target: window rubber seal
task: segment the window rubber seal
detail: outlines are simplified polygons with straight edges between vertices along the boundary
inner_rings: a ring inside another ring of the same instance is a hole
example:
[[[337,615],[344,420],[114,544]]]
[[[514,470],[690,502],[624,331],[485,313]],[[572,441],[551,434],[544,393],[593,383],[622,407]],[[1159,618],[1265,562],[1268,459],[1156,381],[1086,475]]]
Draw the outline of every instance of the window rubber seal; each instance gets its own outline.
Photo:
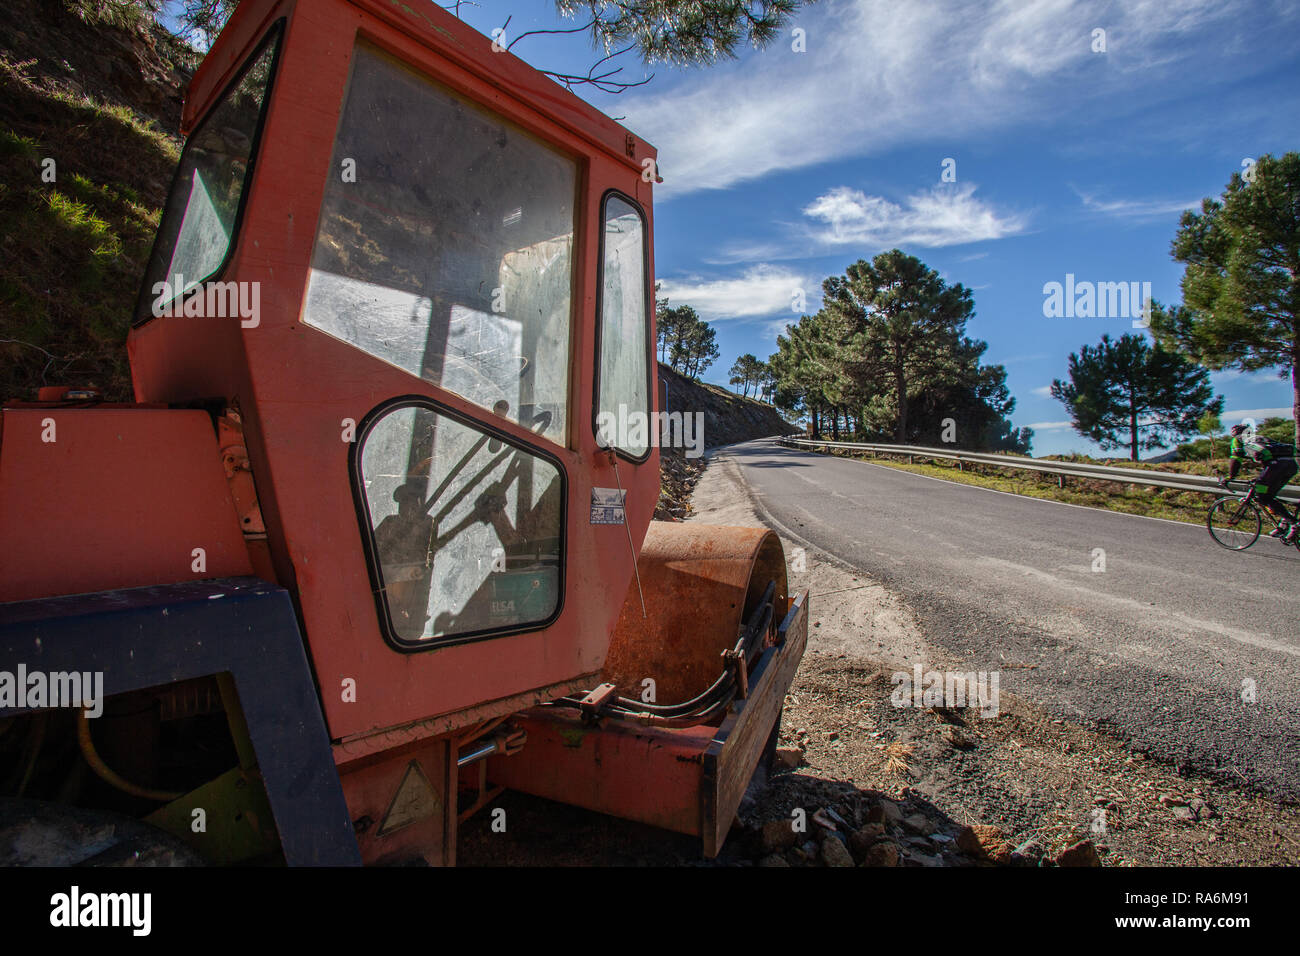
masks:
[[[381,633],[385,641],[392,649],[401,653],[418,653],[496,638],[545,630],[558,620],[564,610],[567,581],[567,563],[568,477],[562,461],[549,451],[522,441],[487,423],[461,413],[429,396],[412,393],[387,399],[366,414],[357,426],[356,435],[349,448],[349,481],[361,534],[366,563]],[[551,464],[556,468],[560,483],[558,594],[555,608],[545,619],[496,628],[481,629],[416,641],[400,638],[393,626],[370,511],[363,483],[361,455],[365,439],[376,424],[390,413],[408,407],[426,409]]]

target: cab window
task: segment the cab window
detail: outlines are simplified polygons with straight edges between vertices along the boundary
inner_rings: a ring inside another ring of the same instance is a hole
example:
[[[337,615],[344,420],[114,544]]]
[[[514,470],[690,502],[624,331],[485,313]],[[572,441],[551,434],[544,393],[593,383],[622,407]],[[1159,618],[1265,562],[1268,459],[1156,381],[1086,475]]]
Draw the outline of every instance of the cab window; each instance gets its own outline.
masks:
[[[618,193],[609,193],[603,202],[596,414],[597,439],[602,446],[614,448],[633,459],[643,459],[648,452],[650,437],[648,415],[650,345],[647,311],[646,227],[639,208]]]
[[[577,165],[575,160],[442,85],[375,50],[360,45],[355,52],[351,78],[335,144],[311,266],[302,321],[431,384],[454,393],[494,415],[510,419],[562,446],[566,443]]]
[[[242,209],[280,42],[281,29],[276,27],[225,94],[189,137],[183,150],[146,271],[146,277],[137,308],[137,325],[165,312],[172,303],[222,270],[231,250]]]

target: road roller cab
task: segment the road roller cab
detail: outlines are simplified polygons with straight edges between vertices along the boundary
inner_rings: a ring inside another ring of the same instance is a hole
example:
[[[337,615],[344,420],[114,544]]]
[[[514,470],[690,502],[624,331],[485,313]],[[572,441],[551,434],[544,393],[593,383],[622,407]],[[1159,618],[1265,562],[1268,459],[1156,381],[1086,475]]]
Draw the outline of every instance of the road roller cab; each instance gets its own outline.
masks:
[[[431,3],[396,5],[373,0],[244,0],[194,76],[183,114],[186,144],[152,251],[128,344],[137,404],[111,407],[57,393],[4,409],[0,498],[41,518],[3,529],[0,553],[24,561],[0,595],[0,651],[5,661],[81,670],[91,654],[109,691],[150,707],[149,731],[166,740],[166,722],[223,713],[236,767],[211,781],[192,767],[172,780],[125,780],[96,749],[94,728],[78,722],[82,756],[101,781],[128,793],[147,817],[220,861],[253,858],[272,840],[290,862],[381,862],[412,857],[454,863],[456,825],[507,786],[702,836],[707,853],[717,853],[745,786],[771,739],[806,636],[806,601],[788,596],[782,547],[772,532],[651,522],[659,492],[659,448],[652,429],[600,430],[602,415],[655,421],[652,207],[657,155],[649,145]],[[252,782],[269,805],[251,835],[246,813],[199,839],[184,825],[195,810]],[[79,514],[111,548],[89,553],[71,576],[50,546]],[[22,796],[48,797],[58,773],[37,743]],[[89,471],[109,473],[106,486],[86,487]],[[57,444],[41,440],[46,421],[57,423]]]

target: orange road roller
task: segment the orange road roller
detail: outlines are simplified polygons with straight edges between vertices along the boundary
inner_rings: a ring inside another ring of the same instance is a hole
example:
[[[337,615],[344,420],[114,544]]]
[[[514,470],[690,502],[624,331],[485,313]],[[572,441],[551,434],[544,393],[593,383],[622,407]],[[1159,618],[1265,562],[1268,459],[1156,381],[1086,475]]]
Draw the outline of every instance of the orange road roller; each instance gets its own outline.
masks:
[[[92,389],[58,386],[0,412],[0,855],[7,863],[99,863],[127,853],[173,862],[326,864],[455,863],[457,825],[509,788],[700,837],[705,855],[718,854],[746,787],[771,747],[807,635],[807,595],[789,595],[782,545],[770,530],[655,522],[664,403],[654,359],[652,190],[659,177],[653,147],[435,5],[356,0],[243,0],[195,74],[183,108],[184,145],[141,288],[128,344],[135,402],[107,404]]]

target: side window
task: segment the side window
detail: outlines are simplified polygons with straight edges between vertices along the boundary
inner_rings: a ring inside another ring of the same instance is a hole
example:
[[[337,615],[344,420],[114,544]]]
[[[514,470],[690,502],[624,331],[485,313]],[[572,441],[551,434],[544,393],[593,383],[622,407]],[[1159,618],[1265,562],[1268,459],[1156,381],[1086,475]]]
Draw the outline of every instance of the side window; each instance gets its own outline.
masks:
[[[558,613],[561,601],[565,487],[558,462],[449,414],[427,400],[408,399],[386,407],[362,427],[353,464],[365,538],[383,626],[389,640],[401,649],[415,649],[503,632],[545,627]]]
[[[137,323],[142,323],[221,270],[233,244],[280,43],[280,29],[276,27],[236,81],[188,139],[183,149],[146,272],[146,277],[137,308]],[[154,291],[162,282],[167,285],[161,296]]]
[[[603,208],[602,252],[597,370],[596,423],[598,440],[603,447],[612,447],[634,459],[644,458],[649,449],[649,367],[650,351],[647,313],[646,226],[638,208],[619,194],[607,194]]]

